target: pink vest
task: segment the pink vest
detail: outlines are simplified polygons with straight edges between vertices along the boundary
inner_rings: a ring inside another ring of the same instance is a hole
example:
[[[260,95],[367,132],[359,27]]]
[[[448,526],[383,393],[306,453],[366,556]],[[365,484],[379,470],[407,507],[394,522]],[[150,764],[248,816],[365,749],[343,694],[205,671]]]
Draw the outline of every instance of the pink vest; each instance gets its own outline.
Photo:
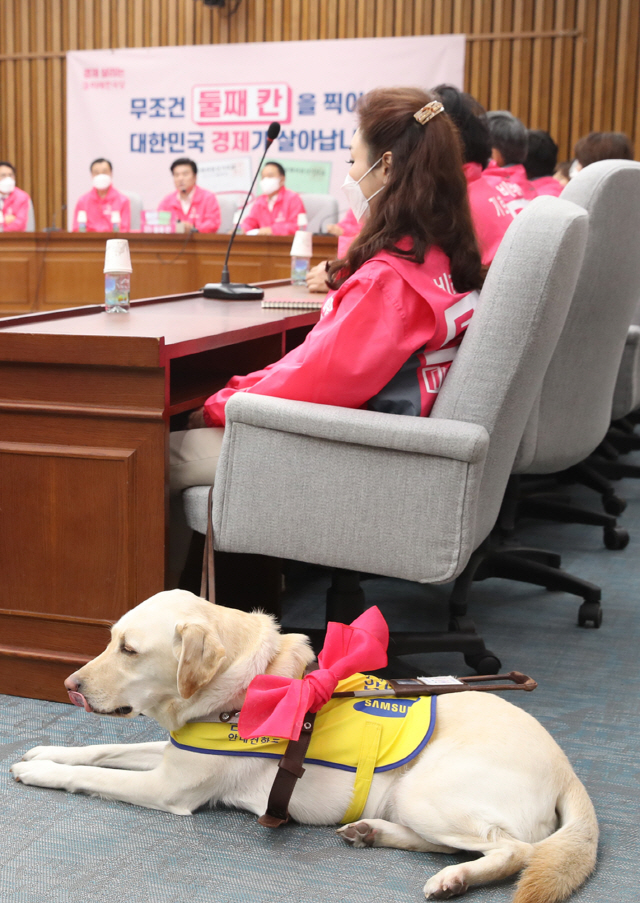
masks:
[[[176,191],[164,197],[157,210],[170,211],[172,219],[172,227],[179,220],[183,222],[188,221],[201,233],[214,233],[219,229],[221,220],[220,209],[215,194],[196,185],[188,212],[184,213],[178,192]]]
[[[87,232],[112,232],[111,212],[118,211],[120,215],[120,231],[127,233],[130,229],[130,202],[128,197],[117,191],[111,184],[104,198],[100,196],[95,188],[80,198],[75,207],[72,231],[78,231],[77,215],[79,210],[84,210],[87,215]]]
[[[451,281],[449,260],[439,248],[432,248],[421,265],[385,252],[369,260],[338,289],[327,294],[320,320],[307,336],[304,342],[275,363],[260,371],[232,378],[225,388],[212,395],[205,404],[204,417],[209,426],[225,425],[224,407],[228,398],[239,391],[351,408],[364,408],[417,416],[429,414],[474,310],[477,293],[457,293]]]
[[[537,196],[541,196],[548,195],[558,197],[562,193],[564,186],[556,179],[552,176],[545,176],[531,181],[531,183],[535,191]]]
[[[469,200],[473,222],[481,252],[482,263],[487,266],[491,264],[503,236],[520,208],[514,209],[512,202],[521,200],[520,192],[517,188],[517,198],[512,197],[514,187],[502,181],[492,184],[491,180],[485,179],[482,167],[477,163],[468,163],[462,166],[467,180]]]
[[[270,227],[274,235],[293,235],[297,230],[297,215],[305,212],[304,205],[300,196],[294,192],[282,187],[277,194],[273,207],[269,209],[269,195],[260,195],[254,202],[249,213],[243,220],[241,226],[244,233],[256,229]]]

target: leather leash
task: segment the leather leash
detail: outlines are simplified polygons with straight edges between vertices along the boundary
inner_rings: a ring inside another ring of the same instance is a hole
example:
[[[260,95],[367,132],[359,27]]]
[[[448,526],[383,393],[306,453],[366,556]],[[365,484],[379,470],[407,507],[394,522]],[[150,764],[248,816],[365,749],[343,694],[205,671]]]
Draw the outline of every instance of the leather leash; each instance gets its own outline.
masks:
[[[310,741],[316,716],[315,713],[307,713],[304,717],[303,726],[298,741],[290,740],[285,753],[278,763],[278,769],[270,793],[266,812],[258,820],[260,825],[271,828],[276,828],[289,820],[288,805],[295,787],[297,780],[303,776],[305,769],[302,764],[305,758]]]
[[[201,581],[200,596],[215,604],[215,581],[214,550],[212,516],[212,503],[213,485],[209,490],[207,506],[207,527],[204,552],[203,557]]]

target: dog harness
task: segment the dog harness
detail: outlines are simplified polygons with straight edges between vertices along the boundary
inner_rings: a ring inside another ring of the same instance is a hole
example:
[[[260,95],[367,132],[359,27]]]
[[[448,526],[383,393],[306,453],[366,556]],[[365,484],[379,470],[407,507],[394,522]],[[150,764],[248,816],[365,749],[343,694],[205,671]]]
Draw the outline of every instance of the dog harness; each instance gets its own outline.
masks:
[[[436,716],[436,696],[423,696],[414,698],[332,699],[317,712],[308,749],[304,757],[305,763],[338,769],[355,773],[353,797],[341,823],[347,823],[360,819],[368,798],[373,774],[397,769],[414,759],[425,747],[434,732]],[[287,751],[289,740],[266,736],[244,739],[238,735],[237,723],[194,722],[171,733],[171,742],[180,749],[203,754],[281,759]],[[391,685],[378,678],[362,674],[355,674],[337,684],[336,691],[375,690],[389,689]]]

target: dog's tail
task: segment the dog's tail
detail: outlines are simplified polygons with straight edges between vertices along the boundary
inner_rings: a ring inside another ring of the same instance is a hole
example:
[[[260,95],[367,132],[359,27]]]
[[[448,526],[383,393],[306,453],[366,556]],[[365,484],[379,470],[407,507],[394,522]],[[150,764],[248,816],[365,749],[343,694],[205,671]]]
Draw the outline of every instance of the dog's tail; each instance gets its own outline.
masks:
[[[571,773],[570,779],[558,799],[557,808],[560,818],[560,828],[546,839],[534,845],[531,858],[520,879],[513,903],[557,903],[564,900],[585,881],[595,867],[598,839],[598,826],[595,811],[586,790],[575,774]]]

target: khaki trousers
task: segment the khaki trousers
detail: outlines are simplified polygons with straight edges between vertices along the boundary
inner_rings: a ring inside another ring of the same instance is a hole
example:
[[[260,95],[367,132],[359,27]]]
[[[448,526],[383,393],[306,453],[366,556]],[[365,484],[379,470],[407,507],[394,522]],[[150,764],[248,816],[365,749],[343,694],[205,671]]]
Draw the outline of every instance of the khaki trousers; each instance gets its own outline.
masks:
[[[224,428],[203,428],[170,433],[170,515],[169,588],[176,588],[186,561],[193,531],[189,527],[186,521],[182,500],[182,491],[193,485],[213,485],[224,433]]]

